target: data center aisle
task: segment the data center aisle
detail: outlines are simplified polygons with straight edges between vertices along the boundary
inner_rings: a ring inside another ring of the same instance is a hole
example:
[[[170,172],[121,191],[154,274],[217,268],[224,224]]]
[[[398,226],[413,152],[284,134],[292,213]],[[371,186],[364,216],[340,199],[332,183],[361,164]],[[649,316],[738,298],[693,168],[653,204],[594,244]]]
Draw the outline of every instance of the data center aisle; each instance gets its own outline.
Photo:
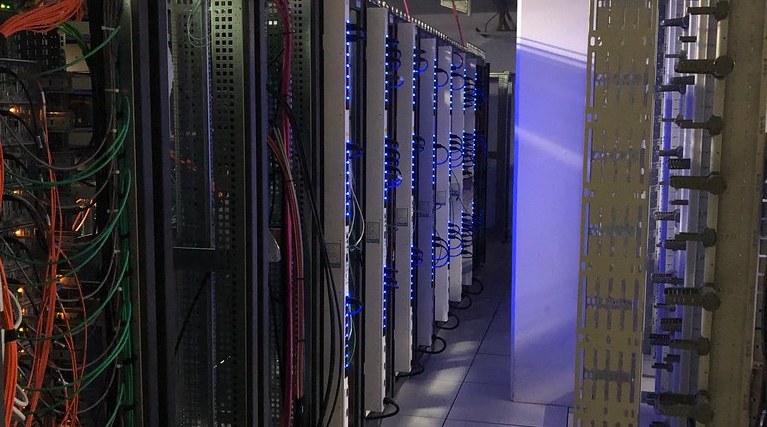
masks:
[[[568,426],[569,408],[561,406],[548,406],[510,401],[510,285],[510,244],[497,241],[488,241],[487,264],[479,275],[484,285],[484,290],[478,295],[471,295],[472,305],[466,310],[451,309],[460,319],[460,325],[454,330],[441,330],[438,334],[448,342],[444,353],[423,356],[424,373],[412,378],[398,381],[395,399],[401,407],[400,415],[381,421],[381,427],[489,427],[493,426],[560,427]],[[452,318],[448,327],[456,322]]]

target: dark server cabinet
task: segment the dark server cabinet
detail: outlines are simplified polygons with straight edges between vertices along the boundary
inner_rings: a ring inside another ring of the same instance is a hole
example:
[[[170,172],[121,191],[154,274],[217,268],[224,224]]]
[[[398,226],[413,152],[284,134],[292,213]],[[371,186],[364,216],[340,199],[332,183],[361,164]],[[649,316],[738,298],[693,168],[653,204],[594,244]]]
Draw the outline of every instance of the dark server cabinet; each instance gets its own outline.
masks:
[[[137,105],[136,168],[139,173],[136,236],[139,256],[137,286],[142,292],[142,362],[146,425],[198,426],[217,425],[246,426],[269,425],[268,313],[266,303],[267,264],[266,165],[266,36],[264,3],[235,0],[168,1],[162,2],[135,0],[129,6],[134,30],[132,60]]]

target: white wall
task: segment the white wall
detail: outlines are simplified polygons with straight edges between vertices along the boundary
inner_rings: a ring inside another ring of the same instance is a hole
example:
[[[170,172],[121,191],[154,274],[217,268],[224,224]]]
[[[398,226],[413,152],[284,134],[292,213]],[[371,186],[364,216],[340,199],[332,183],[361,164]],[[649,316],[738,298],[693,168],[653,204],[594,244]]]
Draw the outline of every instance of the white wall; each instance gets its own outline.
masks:
[[[572,406],[573,397],[579,251],[586,74],[585,65],[589,20],[589,0],[519,0],[516,70],[517,74],[516,101],[515,163],[512,288],[512,398],[517,401],[548,404],[554,403]]]

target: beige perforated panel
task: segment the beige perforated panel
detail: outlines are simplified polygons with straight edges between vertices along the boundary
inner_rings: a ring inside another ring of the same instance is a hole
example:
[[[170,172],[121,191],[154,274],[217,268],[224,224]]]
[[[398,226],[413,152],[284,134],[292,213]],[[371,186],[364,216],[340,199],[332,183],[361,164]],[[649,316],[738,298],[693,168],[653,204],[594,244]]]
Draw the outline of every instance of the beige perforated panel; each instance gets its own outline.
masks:
[[[657,0],[594,0],[591,6],[591,21],[587,68],[587,112],[585,132],[584,179],[576,368],[575,417],[577,426],[600,426],[623,427],[638,426],[642,361],[641,348],[642,343],[647,255],[648,192],[649,186],[657,36]]]

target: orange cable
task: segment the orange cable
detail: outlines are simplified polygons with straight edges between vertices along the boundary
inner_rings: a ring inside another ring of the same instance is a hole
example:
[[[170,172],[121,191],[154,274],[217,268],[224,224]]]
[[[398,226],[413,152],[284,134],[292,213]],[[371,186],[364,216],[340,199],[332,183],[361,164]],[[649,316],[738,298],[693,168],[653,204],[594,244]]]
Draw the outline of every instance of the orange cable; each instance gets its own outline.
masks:
[[[62,23],[72,19],[80,20],[84,15],[84,6],[82,0],[61,0],[56,3],[50,4],[42,4],[39,6],[11,17],[0,26],[0,34],[9,37],[14,34],[21,31],[30,31],[46,33],[55,29]]]

